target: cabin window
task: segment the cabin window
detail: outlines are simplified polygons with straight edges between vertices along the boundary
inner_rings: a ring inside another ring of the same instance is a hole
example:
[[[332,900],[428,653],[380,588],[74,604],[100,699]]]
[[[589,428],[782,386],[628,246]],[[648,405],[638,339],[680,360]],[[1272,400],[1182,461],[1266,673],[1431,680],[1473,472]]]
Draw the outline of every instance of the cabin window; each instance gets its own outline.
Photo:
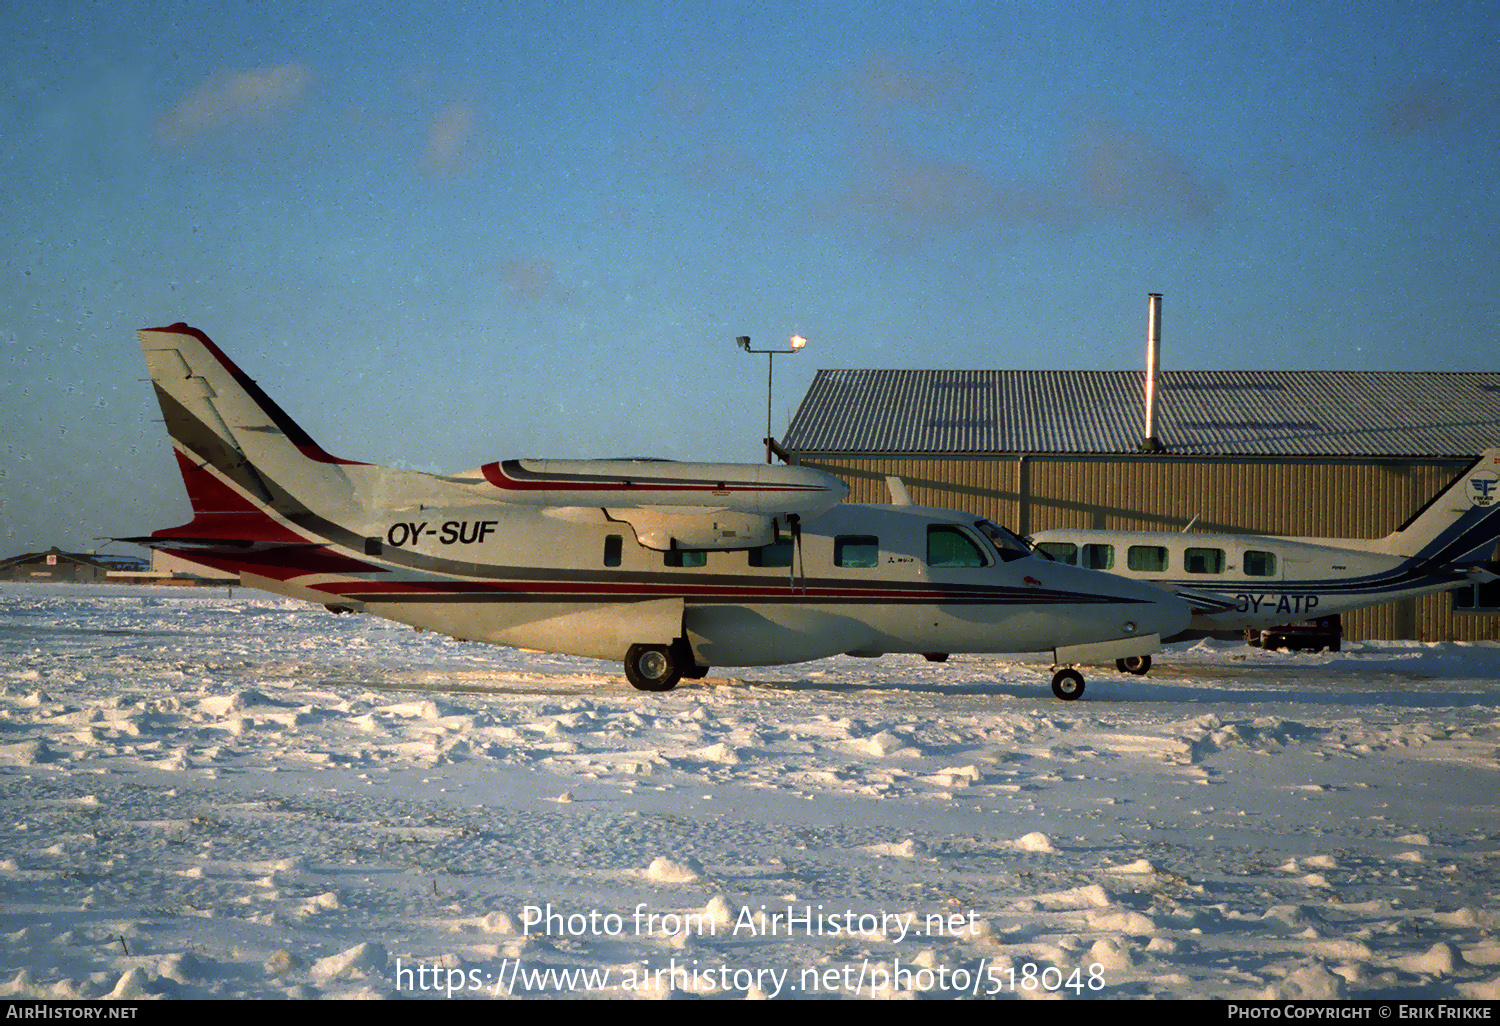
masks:
[[[705,550],[678,550],[674,549],[664,553],[664,564],[669,567],[701,567],[706,566],[707,554]]]
[[[1071,565],[1076,565],[1078,558],[1078,547],[1072,543],[1060,542],[1043,542],[1036,545],[1037,550],[1052,560]]]
[[[1088,569],[1103,570],[1112,570],[1115,564],[1114,546],[1108,544],[1095,543],[1082,546],[1080,565]]]
[[[378,537],[367,537],[364,541],[364,554],[368,556],[379,556],[383,555],[383,540]]]
[[[1168,569],[1169,563],[1166,547],[1138,545],[1129,547],[1127,559],[1129,570],[1140,572],[1161,572]]]
[[[878,538],[874,536],[856,536],[848,535],[835,537],[835,565],[842,567],[873,567],[878,565],[879,545]]]
[[[1225,551],[1217,548],[1187,548],[1185,554],[1185,569],[1188,573],[1203,574],[1219,574],[1224,572],[1225,564]]]
[[[619,535],[608,535],[605,540],[604,546],[603,563],[605,567],[618,567],[622,564],[623,538]]]
[[[783,541],[749,550],[749,566],[754,567],[791,567],[793,557],[793,543],[789,541]]]
[[[1262,551],[1250,550],[1244,553],[1244,573],[1249,576],[1264,577],[1270,577],[1275,576],[1277,569],[1277,559],[1274,553]]]
[[[989,562],[977,543],[959,527],[931,525],[927,530],[927,564],[932,567],[945,568],[974,568],[987,566]]]

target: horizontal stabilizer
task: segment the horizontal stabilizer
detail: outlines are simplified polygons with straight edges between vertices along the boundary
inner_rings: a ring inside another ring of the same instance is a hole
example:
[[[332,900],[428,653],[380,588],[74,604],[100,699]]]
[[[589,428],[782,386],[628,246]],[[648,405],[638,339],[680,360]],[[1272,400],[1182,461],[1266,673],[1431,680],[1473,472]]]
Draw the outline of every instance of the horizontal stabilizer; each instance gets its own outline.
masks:
[[[316,548],[324,543],[314,542],[261,541],[238,538],[211,538],[200,536],[177,536],[169,534],[156,534],[143,537],[116,538],[111,540],[140,545],[147,548],[208,553],[239,554],[250,552],[261,552],[275,549]]]

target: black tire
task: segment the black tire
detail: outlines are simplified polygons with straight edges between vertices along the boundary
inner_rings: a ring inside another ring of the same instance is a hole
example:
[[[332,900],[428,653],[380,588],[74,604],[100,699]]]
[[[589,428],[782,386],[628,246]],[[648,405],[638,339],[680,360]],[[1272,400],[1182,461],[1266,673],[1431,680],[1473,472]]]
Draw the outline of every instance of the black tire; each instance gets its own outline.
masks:
[[[1116,665],[1119,672],[1143,676],[1151,669],[1152,661],[1149,655],[1122,658],[1116,661]]]
[[[1059,699],[1065,701],[1074,701],[1082,697],[1085,690],[1085,684],[1082,676],[1075,670],[1069,668],[1057,671],[1052,680],[1052,689],[1055,696]]]
[[[625,673],[632,686],[638,690],[654,692],[663,692],[674,689],[683,674],[669,646],[636,644],[630,647],[625,657],[624,666]]]
[[[923,654],[924,659],[928,661],[937,663],[946,662],[949,657],[949,653],[943,652],[928,652]]]

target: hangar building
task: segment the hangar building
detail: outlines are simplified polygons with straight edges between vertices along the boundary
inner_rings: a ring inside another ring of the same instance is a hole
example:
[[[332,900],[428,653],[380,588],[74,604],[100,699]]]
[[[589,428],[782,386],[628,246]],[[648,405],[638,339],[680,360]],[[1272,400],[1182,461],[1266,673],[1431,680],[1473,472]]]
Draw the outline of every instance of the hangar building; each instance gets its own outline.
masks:
[[[1487,448],[1500,447],[1500,373],[1312,371],[1158,371],[1148,427],[1145,371],[819,370],[780,444],[787,459],[834,473],[850,482],[850,502],[889,502],[884,477],[899,475],[918,504],[962,509],[1009,526],[1024,535],[1056,527],[1227,532],[1326,537],[1380,537],[1398,528]],[[1500,638],[1500,595],[1494,585],[1396,602],[1344,614],[1344,634],[1351,639],[1479,640]]]

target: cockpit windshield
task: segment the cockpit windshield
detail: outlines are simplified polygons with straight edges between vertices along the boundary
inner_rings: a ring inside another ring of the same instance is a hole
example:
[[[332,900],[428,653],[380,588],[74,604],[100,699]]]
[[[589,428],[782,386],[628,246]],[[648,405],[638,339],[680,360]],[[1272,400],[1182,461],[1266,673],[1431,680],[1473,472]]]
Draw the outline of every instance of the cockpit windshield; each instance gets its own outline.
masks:
[[[1033,555],[1030,546],[1018,536],[1006,528],[986,519],[975,521],[975,526],[991,541],[1003,561],[1011,561]]]

